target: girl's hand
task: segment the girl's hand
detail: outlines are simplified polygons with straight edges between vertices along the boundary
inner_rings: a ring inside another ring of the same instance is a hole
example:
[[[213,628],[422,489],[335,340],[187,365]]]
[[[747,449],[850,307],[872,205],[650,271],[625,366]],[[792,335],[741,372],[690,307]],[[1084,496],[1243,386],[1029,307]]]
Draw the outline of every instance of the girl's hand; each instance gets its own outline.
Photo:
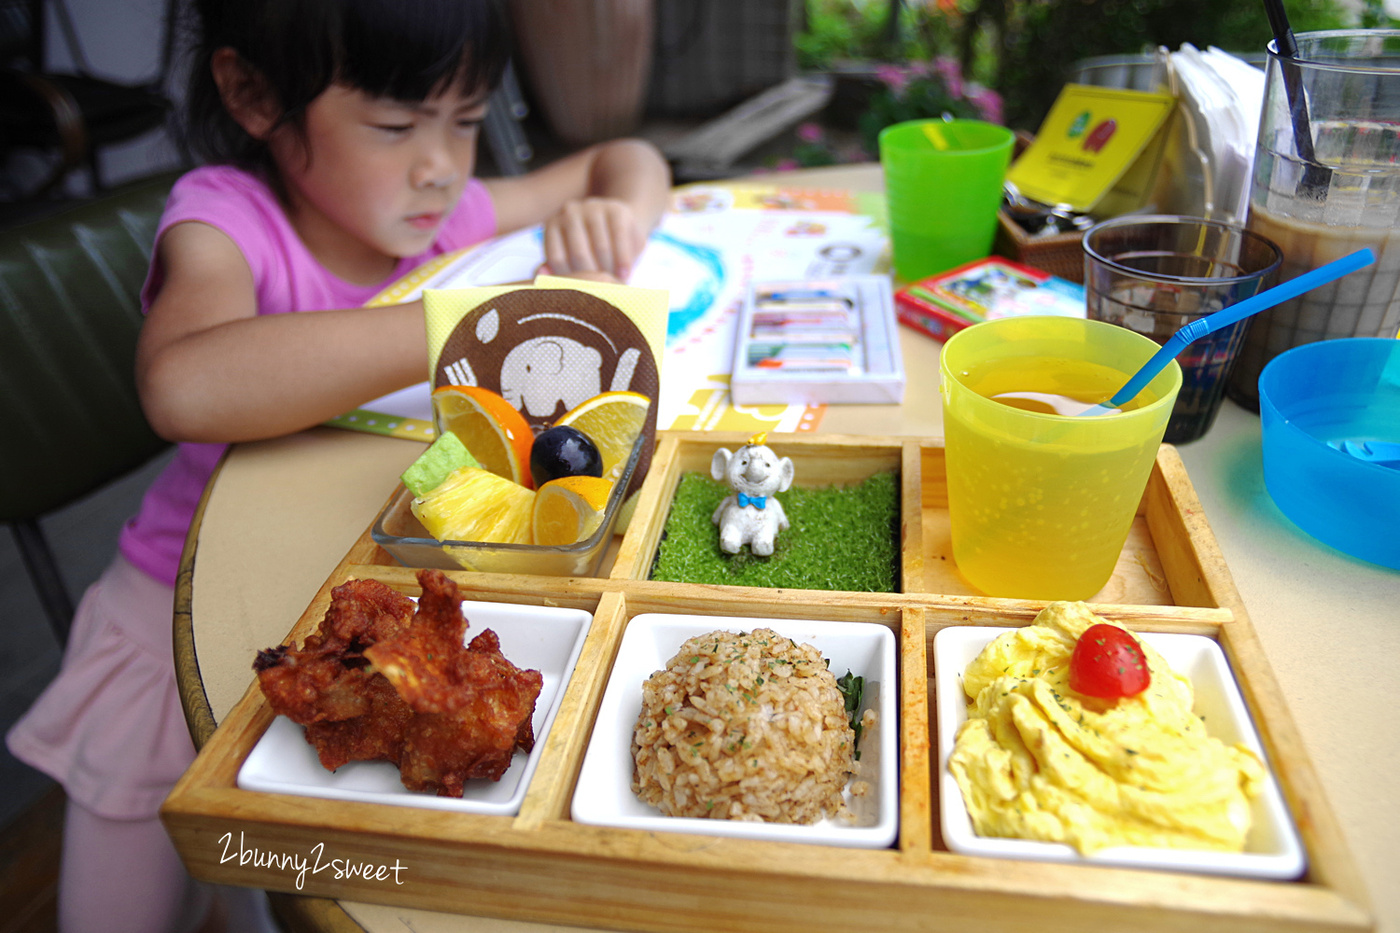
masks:
[[[552,274],[605,273],[625,282],[646,241],[646,235],[630,204],[618,199],[603,197],[587,197],[569,201],[544,222],[543,239],[546,269]]]
[[[670,173],[664,157],[654,145],[638,140],[617,140],[592,146],[524,175],[483,180],[492,197],[499,234],[543,223],[546,269],[560,275],[604,273],[623,281],[629,276],[651,230],[657,225],[669,201]]]

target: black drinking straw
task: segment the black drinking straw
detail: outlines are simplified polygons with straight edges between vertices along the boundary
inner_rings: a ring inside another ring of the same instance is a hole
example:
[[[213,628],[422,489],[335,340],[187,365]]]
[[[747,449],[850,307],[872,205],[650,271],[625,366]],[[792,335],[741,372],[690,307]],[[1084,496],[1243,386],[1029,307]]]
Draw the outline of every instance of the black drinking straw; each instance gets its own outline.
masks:
[[[1330,183],[1330,170],[1318,164],[1316,160],[1306,101],[1302,86],[1301,73],[1296,63],[1298,51],[1294,36],[1281,0],[1263,0],[1274,38],[1275,48],[1280,61],[1295,139],[1296,150],[1304,165],[1302,186],[1309,189],[1325,191]]]

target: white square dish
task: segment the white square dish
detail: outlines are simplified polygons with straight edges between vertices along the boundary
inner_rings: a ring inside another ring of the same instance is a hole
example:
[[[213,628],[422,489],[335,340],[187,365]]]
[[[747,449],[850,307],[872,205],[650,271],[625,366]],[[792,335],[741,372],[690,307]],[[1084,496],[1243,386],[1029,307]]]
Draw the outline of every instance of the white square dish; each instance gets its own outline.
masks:
[[[897,834],[898,792],[898,754],[897,691],[894,635],[886,626],[868,623],[694,616],[676,614],[640,614],[628,623],[604,694],[573,797],[572,817],[576,822],[632,829],[863,848],[884,848],[893,844]],[[847,804],[856,816],[854,824],[828,819],[809,825],[670,817],[640,800],[631,790],[633,730],[642,705],[642,683],[653,673],[664,668],[686,639],[713,631],[744,632],[766,627],[797,642],[816,646],[838,677],[848,671],[865,678],[864,708],[874,708],[879,720],[860,740],[862,778],[872,785],[869,793],[857,799],[847,794]]]
[[[510,766],[499,781],[469,780],[460,799],[405,789],[397,767],[388,762],[352,762],[333,772],[323,768],[313,747],[306,741],[304,728],[279,714],[256,744],[239,771],[237,786],[246,790],[497,815],[515,815],[520,806],[559,707],[564,688],[573,671],[592,618],[589,612],[571,609],[465,601],[462,608],[470,623],[465,636],[468,641],[485,629],[492,629],[499,637],[502,655],[519,668],[539,670],[544,679],[534,712],[535,745],[528,755],[517,749]]]
[[[948,766],[957,730],[968,717],[962,674],[984,647],[1008,628],[956,626],[937,631],[934,641],[935,691],[937,706],[940,817],[944,843],[954,852],[979,856],[1160,869],[1282,880],[1300,877],[1306,865],[1305,853],[1224,653],[1213,639],[1198,635],[1154,633],[1136,635],[1156,649],[1174,670],[1189,677],[1195,692],[1194,712],[1205,720],[1209,734],[1228,744],[1239,742],[1264,760],[1267,773],[1263,792],[1253,802],[1253,824],[1242,853],[1123,846],[1105,849],[1086,857],[1067,844],[979,836],[975,833],[960,789]]]

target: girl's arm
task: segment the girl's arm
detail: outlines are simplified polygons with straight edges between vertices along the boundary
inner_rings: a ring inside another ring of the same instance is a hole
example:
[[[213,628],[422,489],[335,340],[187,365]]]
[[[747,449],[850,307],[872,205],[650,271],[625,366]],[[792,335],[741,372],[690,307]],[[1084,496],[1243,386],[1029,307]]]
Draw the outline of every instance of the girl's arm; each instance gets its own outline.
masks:
[[[423,380],[427,365],[423,310],[420,302],[397,306],[257,316],[253,277],[241,252],[221,231],[200,222],[186,222],[170,227],[156,247],[165,279],[149,310],[138,343],[136,365],[137,384],[146,415],[156,432],[171,441],[236,442],[281,436],[318,424],[369,400]]]
[[[598,144],[523,176],[484,180],[495,205],[500,233],[544,222],[545,257],[549,271],[562,275],[583,272],[606,272],[624,281],[668,203],[671,180],[669,168],[658,149],[642,140],[620,140]]]

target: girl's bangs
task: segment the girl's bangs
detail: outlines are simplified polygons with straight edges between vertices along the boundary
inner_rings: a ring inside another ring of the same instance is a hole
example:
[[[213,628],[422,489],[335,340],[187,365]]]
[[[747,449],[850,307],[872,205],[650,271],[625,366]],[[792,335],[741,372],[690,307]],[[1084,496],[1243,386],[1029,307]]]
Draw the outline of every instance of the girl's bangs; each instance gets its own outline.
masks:
[[[340,44],[336,57],[336,80],[370,94],[405,101],[421,101],[451,85],[466,93],[483,88],[493,89],[501,82],[511,46],[508,24],[497,2],[443,2],[439,0],[357,0],[341,5]]]

